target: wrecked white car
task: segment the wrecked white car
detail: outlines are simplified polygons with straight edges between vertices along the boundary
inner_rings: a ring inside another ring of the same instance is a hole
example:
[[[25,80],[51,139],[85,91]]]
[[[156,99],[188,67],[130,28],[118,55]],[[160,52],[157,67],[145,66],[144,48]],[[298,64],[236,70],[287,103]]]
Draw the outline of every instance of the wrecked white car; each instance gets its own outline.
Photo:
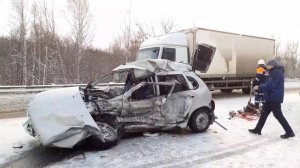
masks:
[[[215,118],[214,113],[214,103],[210,92],[202,80],[194,73],[189,65],[177,63],[165,60],[148,60],[144,61],[138,61],[122,65],[114,69],[110,75],[114,77],[114,81],[119,81],[124,78],[126,83],[120,84],[113,83],[103,87],[100,83],[101,80],[89,84],[85,87],[77,87],[54,89],[37,94],[28,107],[28,115],[29,119],[24,125],[27,131],[32,135],[40,139],[43,145],[55,147],[70,148],[91,136],[97,138],[100,147],[108,147],[116,144],[125,131],[139,131],[151,128],[164,130],[176,127],[182,128],[189,127],[192,131],[197,133],[206,131]]]

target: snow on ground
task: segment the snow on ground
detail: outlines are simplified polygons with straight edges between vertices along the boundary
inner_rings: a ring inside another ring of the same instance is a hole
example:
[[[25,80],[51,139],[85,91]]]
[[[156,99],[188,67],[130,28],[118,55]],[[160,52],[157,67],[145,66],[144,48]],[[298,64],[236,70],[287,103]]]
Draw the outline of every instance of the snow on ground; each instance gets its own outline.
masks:
[[[12,160],[22,153],[29,150],[34,146],[39,143],[36,139],[27,134],[21,125],[28,119],[24,117],[23,118],[3,119],[0,120],[0,134],[1,132],[0,139],[0,165],[10,160]],[[21,146],[22,144],[23,148],[12,148],[15,146]]]
[[[300,79],[285,79],[285,89],[299,89],[300,87]]]
[[[21,110],[19,111],[26,109],[27,104],[31,101],[35,94],[29,93],[27,94],[0,94],[1,107],[0,112],[9,111],[16,111]]]
[[[121,140],[117,146],[105,151],[86,151],[76,156],[64,160],[51,165],[48,167],[114,167],[173,167],[275,167],[300,167],[300,125],[298,124],[300,120],[300,99],[299,90],[294,90],[286,91],[284,104],[282,106],[284,114],[294,130],[296,137],[285,140],[278,137],[284,132],[280,125],[271,113],[262,132],[261,136],[250,134],[247,130],[254,127],[257,121],[248,121],[238,118],[228,119],[228,114],[229,110],[237,110],[245,106],[249,98],[247,95],[243,95],[239,90],[230,94],[226,94],[219,92],[214,92],[213,97],[216,102],[216,114],[220,123],[229,129],[226,131],[216,124],[211,125],[207,132],[196,134],[191,133],[188,129],[164,132],[158,137],[151,137],[135,136]],[[14,119],[0,119],[0,164],[8,162],[20,157],[23,152],[31,149],[40,144],[37,140],[26,134],[22,126],[27,118],[18,118]],[[21,143],[25,146],[21,149],[13,149],[14,143]]]
[[[247,129],[254,127],[257,121],[248,121],[238,118],[234,118],[228,121],[228,111],[233,109],[237,110],[247,103],[248,97],[242,96],[237,92],[231,94],[225,100],[226,95],[219,93],[214,94],[216,102],[216,114],[221,119],[217,120],[229,129],[226,131],[215,124],[211,126],[206,133],[198,134],[191,133],[187,130],[183,130],[178,132],[164,132],[160,137],[138,137],[121,140],[118,146],[106,151],[90,152],[86,152],[82,154],[55,164],[48,167],[114,167],[211,167],[300,167],[300,128],[298,123],[300,120],[300,101],[299,92],[294,91],[286,93],[285,102],[283,106],[284,113],[294,130],[296,137],[285,140],[278,137],[285,132],[276,120],[272,115],[268,119],[262,132],[262,136],[254,135],[248,133]]]
[[[3,118],[7,118],[16,116],[20,117],[25,115],[26,108],[28,104],[35,94],[27,93],[29,94],[0,94],[0,119]]]

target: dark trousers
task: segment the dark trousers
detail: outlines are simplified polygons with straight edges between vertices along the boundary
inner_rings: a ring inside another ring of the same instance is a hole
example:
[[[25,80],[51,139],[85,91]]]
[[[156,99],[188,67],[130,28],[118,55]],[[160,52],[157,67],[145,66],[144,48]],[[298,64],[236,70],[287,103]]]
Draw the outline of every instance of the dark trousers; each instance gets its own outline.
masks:
[[[262,92],[255,92],[255,108],[258,109],[259,109],[259,105],[260,103],[264,103],[264,93]]]
[[[289,124],[283,115],[281,109],[281,103],[275,102],[266,101],[263,106],[263,109],[261,115],[257,124],[255,128],[258,132],[262,132],[261,131],[268,117],[272,110],[274,116],[278,121],[281,125],[287,134],[294,132],[293,131]]]

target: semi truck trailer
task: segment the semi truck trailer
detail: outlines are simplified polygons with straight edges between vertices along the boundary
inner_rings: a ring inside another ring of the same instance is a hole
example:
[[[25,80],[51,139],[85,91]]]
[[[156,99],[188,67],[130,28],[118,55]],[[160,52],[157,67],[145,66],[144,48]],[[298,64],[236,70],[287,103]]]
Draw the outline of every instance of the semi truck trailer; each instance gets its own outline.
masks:
[[[235,89],[242,89],[243,93],[248,94],[250,93],[250,85],[251,81],[255,76],[258,59],[269,60],[274,54],[275,40],[273,39],[240,34],[200,28],[192,28],[151,38],[146,40],[141,45],[136,60],[155,59],[167,59],[172,61],[194,65],[193,63],[199,59],[199,54],[201,55],[200,62],[196,65],[202,67],[194,68],[197,75],[199,75],[206,84],[210,90],[220,90],[223,92],[230,92]],[[203,54],[203,50],[207,50],[207,47],[203,48],[203,46],[211,47],[214,54]]]

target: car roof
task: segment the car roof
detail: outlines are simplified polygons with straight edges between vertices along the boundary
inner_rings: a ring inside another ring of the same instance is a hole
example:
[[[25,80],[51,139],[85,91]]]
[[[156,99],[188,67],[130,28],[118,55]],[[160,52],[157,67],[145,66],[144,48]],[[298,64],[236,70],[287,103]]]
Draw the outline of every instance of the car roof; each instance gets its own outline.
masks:
[[[160,59],[149,59],[151,60],[146,60],[136,61],[124,64],[119,66],[113,70],[113,72],[117,72],[128,71],[133,70],[136,77],[139,77],[146,76],[152,73],[167,72],[181,73],[182,75],[182,72],[189,71],[191,70],[191,66],[187,64],[180,63],[174,62],[168,60]]]

